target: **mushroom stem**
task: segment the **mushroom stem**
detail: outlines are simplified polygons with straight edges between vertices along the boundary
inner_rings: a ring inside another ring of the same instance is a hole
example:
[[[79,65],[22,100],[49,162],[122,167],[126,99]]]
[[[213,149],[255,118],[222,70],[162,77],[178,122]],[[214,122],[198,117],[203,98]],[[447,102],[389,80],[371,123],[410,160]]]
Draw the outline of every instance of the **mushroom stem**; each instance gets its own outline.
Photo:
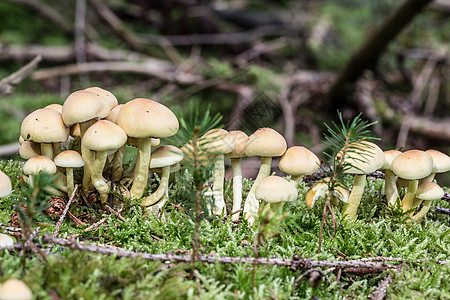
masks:
[[[91,176],[92,171],[90,170],[93,168],[94,162],[94,156],[92,152],[81,143],[80,148],[82,157],[85,162],[82,185],[83,185],[83,189],[86,193],[92,187]],[[92,124],[92,120],[89,120],[84,122],[80,123],[80,139],[82,139],[86,131]]]
[[[67,180],[65,175],[59,171],[57,171],[55,175],[56,177],[53,182],[56,186],[58,190],[60,190],[64,192],[67,192]]]
[[[160,183],[157,190],[153,193],[145,198],[144,199],[141,203],[141,206],[144,207],[150,206],[155,204],[159,202],[164,196],[168,188],[170,173],[170,166],[165,166],[167,167],[162,167],[162,172],[161,176]]]
[[[434,180],[435,176],[436,173],[430,173],[428,176],[422,179],[420,179],[419,184],[419,185],[423,183],[430,182],[432,182]]]
[[[120,180],[121,176],[122,178],[123,170],[123,157],[125,152],[126,146],[127,145],[123,145],[122,147],[118,149],[118,151],[114,154],[113,163],[113,179],[116,181]]]
[[[399,197],[396,182],[396,177],[392,170],[385,170],[385,189],[387,200],[390,205],[395,205],[398,197]]]
[[[242,200],[242,175],[241,158],[231,158],[231,162],[233,178],[233,201],[232,212],[236,212],[237,211],[241,208]],[[238,221],[239,219],[239,213],[234,213],[232,216],[232,221]]]
[[[214,170],[213,194],[214,196],[214,204],[213,213],[216,215],[220,215],[224,212],[225,206],[224,198],[223,194],[224,186],[224,178],[225,174],[224,169],[224,155],[222,154],[215,155]]]
[[[94,166],[91,171],[91,179],[93,184],[100,195],[100,199],[102,204],[106,203],[108,199],[109,189],[110,189],[106,181],[103,177],[102,172],[107,159],[107,151],[97,151],[96,157],[94,162]]]
[[[134,170],[134,175],[132,187],[130,191],[131,195],[136,198],[141,198],[148,181],[148,173],[150,161],[151,153],[151,138],[141,138],[139,140],[138,151],[135,169]]]
[[[53,195],[61,197],[65,196],[64,195],[62,192],[55,188],[49,186],[45,186],[43,189],[50,194]],[[29,185],[32,187],[34,187],[34,176],[32,175],[28,176],[24,176],[24,181]]]
[[[295,182],[296,184],[294,185],[298,185],[301,181],[303,177],[303,175],[299,175],[297,176],[293,176],[291,177],[291,181]]]
[[[53,156],[57,156],[61,151],[61,144],[58,142],[52,144]]]
[[[256,198],[255,193],[256,188],[261,181],[267,177],[270,176],[271,168],[272,157],[261,157],[261,165],[257,176],[254,181],[253,185],[246,199],[244,207],[244,215],[250,225],[254,225],[253,224],[258,213],[259,202]]]
[[[263,215],[264,215],[269,219],[270,219],[271,226],[269,227],[265,233],[265,237],[270,237],[277,233],[281,223],[283,211],[284,203],[286,202],[279,202],[277,203],[267,203],[266,206],[263,211],[264,211]]]
[[[411,219],[418,221],[422,219],[430,209],[431,207],[432,200],[424,200],[424,204],[422,208],[416,215],[412,216],[413,212],[410,215]]]
[[[74,183],[73,172],[73,168],[68,168],[70,167],[66,168],[66,172],[67,186],[67,193],[70,198],[74,190]]]
[[[41,150],[42,156],[44,156],[52,160],[53,160],[53,148],[52,144],[46,143],[41,143]]]
[[[410,180],[409,183],[409,185],[406,193],[402,200],[403,213],[413,208],[414,201],[419,181],[420,180]]]
[[[366,175],[364,174],[356,174],[354,177],[354,182],[351,193],[350,192],[348,204],[346,206],[344,210],[344,215],[346,215],[346,219],[355,220],[356,218],[357,212],[362,196],[364,192],[364,188],[366,183]]]

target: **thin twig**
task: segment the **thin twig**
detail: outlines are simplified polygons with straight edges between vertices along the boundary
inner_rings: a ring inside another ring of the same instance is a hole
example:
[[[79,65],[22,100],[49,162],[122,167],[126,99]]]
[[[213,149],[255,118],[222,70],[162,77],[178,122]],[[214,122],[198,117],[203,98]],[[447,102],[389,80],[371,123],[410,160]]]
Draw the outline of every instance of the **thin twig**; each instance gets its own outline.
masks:
[[[105,206],[109,211],[115,215],[122,221],[126,223],[126,219],[122,216],[116,211],[108,205],[105,205]]]
[[[11,74],[5,78],[0,81],[0,96],[11,93],[13,86],[19,83],[31,73],[36,68],[38,64],[42,59],[40,55],[38,55],[31,61],[17,71]]]

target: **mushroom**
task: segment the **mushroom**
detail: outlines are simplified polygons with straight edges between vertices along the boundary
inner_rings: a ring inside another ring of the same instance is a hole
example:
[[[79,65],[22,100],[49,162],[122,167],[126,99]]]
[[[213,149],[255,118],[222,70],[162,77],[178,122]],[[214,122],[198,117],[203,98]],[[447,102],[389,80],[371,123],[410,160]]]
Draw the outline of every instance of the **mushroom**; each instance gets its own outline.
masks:
[[[139,142],[138,151],[132,187],[130,191],[132,196],[137,198],[141,198],[148,181],[148,173],[151,154],[151,138],[161,138],[173,136],[178,131],[179,125],[178,121],[174,113],[167,107],[153,100],[142,98],[137,98],[124,104],[119,113],[117,119],[117,123],[126,133],[129,137],[138,138]]]
[[[106,120],[100,120],[87,129],[81,141],[83,147],[96,152],[95,156],[94,165],[91,171],[91,178],[92,182],[99,193],[102,204],[106,203],[108,198],[109,187],[102,174],[108,155],[108,151],[112,150],[116,150],[123,146],[126,142],[127,136],[124,130],[116,124]]]
[[[400,178],[409,180],[409,184],[405,195],[402,200],[403,213],[413,208],[414,200],[419,180],[426,177],[431,174],[433,167],[433,159],[428,153],[418,150],[409,150],[395,157],[392,162],[392,171]]]
[[[164,206],[168,199],[169,195],[168,191],[170,190],[167,188],[164,194],[159,201],[149,208],[154,213],[159,212]],[[170,173],[174,173],[180,170],[181,168],[181,164],[179,163],[177,163],[170,166]],[[150,168],[150,171],[156,173],[162,174],[162,168]]]
[[[118,101],[114,94],[106,90],[99,87],[90,87],[83,90],[86,91],[90,92],[94,94],[98,97],[101,97],[106,100],[112,110],[115,106],[119,105],[118,104]]]
[[[270,128],[260,128],[250,136],[245,149],[245,154],[248,156],[261,156],[261,165],[257,176],[254,181],[253,185],[246,199],[244,206],[244,215],[250,225],[252,225],[258,212],[259,203],[255,196],[255,189],[262,180],[270,175],[271,169],[272,158],[283,155],[287,147],[284,137],[274,130]]]
[[[152,152],[150,163],[150,168],[161,168],[161,173],[162,173],[159,186],[157,190],[153,193],[145,198],[141,203],[141,207],[147,207],[155,204],[159,202],[164,196],[168,188],[170,171],[172,165],[179,163],[183,158],[183,154],[181,150],[174,146],[169,145],[165,145],[158,148]]]
[[[25,141],[20,145],[19,150],[19,154],[22,158],[26,160],[34,156],[41,155],[41,145],[38,143],[37,143],[30,141]]]
[[[439,151],[430,149],[425,151],[427,153],[432,157],[433,163],[433,168],[431,174],[426,177],[420,180],[420,183],[429,182],[433,181],[434,178],[436,173],[444,173],[450,171],[450,157],[447,155]]]
[[[300,146],[293,146],[286,150],[286,151],[282,156],[279,161],[279,169],[284,172],[292,176],[291,179],[295,184],[295,187],[299,183],[304,175],[310,175],[318,171],[320,165],[320,161],[316,155],[308,149],[304,147]]]
[[[57,143],[64,142],[68,139],[69,133],[69,128],[65,126],[61,114],[55,110],[47,108],[39,109],[29,114],[23,121],[21,127],[21,135],[24,140],[41,143],[41,151],[42,155],[47,157],[52,160],[54,156],[53,152],[52,143]]]
[[[389,150],[384,152],[384,163],[382,167],[384,171],[385,175],[385,189],[387,201],[390,205],[395,205],[399,195],[396,182],[396,176],[392,170],[392,162],[394,158],[403,152],[396,150]]]
[[[213,186],[214,204],[213,213],[216,215],[220,215],[225,212],[225,205],[223,193],[224,180],[225,176],[224,158],[224,154],[232,152],[235,147],[235,141],[225,129],[211,129],[202,136],[199,141],[199,148],[203,151],[211,155],[212,155],[214,164],[214,179]]]
[[[308,191],[305,196],[306,204],[309,208],[312,208],[316,201],[321,198],[326,197],[330,186],[326,183],[331,179],[327,178],[324,178],[318,182],[312,185]],[[348,203],[349,194],[348,190],[340,186],[335,186],[330,199],[332,204],[337,206],[339,201],[346,203]]]
[[[30,176],[23,179],[31,186],[34,186],[34,176],[38,175],[39,173],[44,172],[50,174],[56,174],[57,170],[55,163],[47,157],[43,156],[34,156],[25,162],[23,166],[23,170],[24,174]],[[51,194],[62,197],[64,194],[58,190],[52,187],[48,186],[44,189]],[[58,188],[61,186],[57,186]]]
[[[272,219],[272,223],[275,229],[277,229],[281,220],[282,213],[283,207],[285,203],[293,201],[297,198],[298,194],[296,187],[294,186],[288,181],[278,176],[268,176],[259,183],[255,190],[255,196],[257,200],[266,202],[267,206],[263,209],[267,212],[269,218]],[[277,219],[273,219],[274,215],[279,217]],[[271,235],[274,233],[269,231],[269,234]]]
[[[87,129],[98,119],[105,118],[109,113],[111,109],[111,105],[102,97],[97,97],[96,94],[85,90],[80,90],[72,93],[68,96],[63,105],[62,111],[62,115],[65,125],[74,127],[78,123],[80,127],[80,138],[82,139]],[[85,162],[83,178],[83,189],[86,191],[90,189],[91,185],[91,172],[90,170],[94,162],[94,158],[92,153],[81,145],[81,154]]]
[[[50,104],[46,106],[43,108],[47,108],[52,109],[60,113],[61,115],[62,113],[62,105],[60,104]]]
[[[410,216],[413,220],[418,221],[422,219],[430,209],[432,201],[441,199],[444,195],[444,191],[440,186],[433,182],[424,182],[417,187],[416,194],[416,198],[422,200],[423,200],[424,204],[421,210],[415,215],[411,212]]]
[[[4,172],[0,170],[0,198],[8,196],[12,191],[12,185],[10,179]]]
[[[0,233],[0,247],[4,247],[13,246],[14,244],[14,239],[10,236],[6,234]]]
[[[361,142],[356,142],[349,145],[343,159],[347,163],[352,166],[343,171],[348,174],[354,174],[354,181],[351,193],[350,192],[348,203],[343,212],[347,219],[354,220],[356,219],[357,210],[361,200],[366,182],[366,175],[374,172],[382,167],[384,162],[384,153],[378,146],[373,143],[366,141],[359,141]],[[341,151],[338,155],[341,155]]]
[[[29,289],[27,285],[20,280],[18,279],[10,279],[6,281],[1,285],[0,286],[0,300],[30,300],[33,298],[31,290]]]
[[[239,221],[239,215],[238,211],[241,209],[242,199],[242,171],[241,162],[242,158],[246,156],[244,150],[249,137],[244,132],[237,130],[229,132],[230,137],[234,139],[235,147],[233,151],[224,155],[225,157],[230,158],[231,162],[232,171],[233,177],[233,200],[232,215],[231,217],[232,221]]]
[[[71,150],[65,150],[57,155],[54,159],[56,166],[66,168],[67,186],[67,193],[70,198],[74,190],[73,168],[83,167],[85,164],[84,160],[78,152]]]

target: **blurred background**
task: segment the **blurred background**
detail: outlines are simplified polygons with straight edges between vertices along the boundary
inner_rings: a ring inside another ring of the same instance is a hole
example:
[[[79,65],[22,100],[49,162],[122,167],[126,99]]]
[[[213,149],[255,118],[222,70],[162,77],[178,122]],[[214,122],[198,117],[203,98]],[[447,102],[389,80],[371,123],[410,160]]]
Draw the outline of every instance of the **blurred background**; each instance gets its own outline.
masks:
[[[284,135],[289,145],[304,145],[319,155],[324,149],[322,142],[325,123],[337,120],[337,110],[341,111],[345,119],[351,119],[361,113],[364,119],[376,123],[373,127],[374,135],[381,138],[379,145],[384,149],[437,149],[450,155],[450,86],[449,82],[450,18],[450,1],[408,0],[404,1],[384,0],[374,1],[352,0],[319,1],[285,0],[218,0],[214,1],[186,0],[149,1],[145,0],[4,0],[0,2],[0,96],[0,154],[3,158],[16,157],[21,122],[28,113],[52,103],[62,103],[71,92],[91,86],[98,86],[113,92],[121,104],[138,96],[160,101],[176,112],[187,112],[191,102],[202,111],[209,106],[213,113],[221,112],[226,130],[240,129],[250,134],[259,127],[272,127]],[[20,69],[32,61],[25,69]]]

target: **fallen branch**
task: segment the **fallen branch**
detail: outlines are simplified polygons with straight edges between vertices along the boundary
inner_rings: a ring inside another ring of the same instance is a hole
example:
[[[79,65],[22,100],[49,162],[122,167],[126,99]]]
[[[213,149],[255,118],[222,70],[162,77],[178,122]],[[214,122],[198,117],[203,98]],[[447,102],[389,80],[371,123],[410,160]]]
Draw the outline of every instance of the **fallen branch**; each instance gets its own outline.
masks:
[[[434,206],[435,211],[433,212],[438,213],[449,215],[450,215],[450,209],[446,208],[445,208]]]
[[[0,146],[0,157],[10,156],[18,153],[20,146],[21,145],[17,142],[14,143],[6,144]]]
[[[19,83],[31,73],[36,67],[38,63],[42,60],[41,56],[36,56],[33,60],[22,67],[17,71],[11,74],[5,78],[0,81],[0,96],[11,93],[13,86],[18,84]]]

